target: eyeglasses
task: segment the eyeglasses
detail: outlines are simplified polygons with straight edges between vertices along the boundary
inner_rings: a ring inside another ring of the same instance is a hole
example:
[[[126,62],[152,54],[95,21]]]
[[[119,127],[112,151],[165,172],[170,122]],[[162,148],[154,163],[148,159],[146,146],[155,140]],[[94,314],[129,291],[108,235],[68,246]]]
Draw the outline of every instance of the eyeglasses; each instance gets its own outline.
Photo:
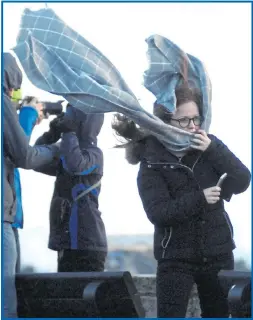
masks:
[[[202,124],[203,120],[204,119],[200,116],[197,116],[192,118],[184,117],[179,119],[175,119],[173,118],[170,120],[177,121],[182,128],[185,128],[189,126],[191,121],[193,121],[194,125],[196,126],[200,126]]]

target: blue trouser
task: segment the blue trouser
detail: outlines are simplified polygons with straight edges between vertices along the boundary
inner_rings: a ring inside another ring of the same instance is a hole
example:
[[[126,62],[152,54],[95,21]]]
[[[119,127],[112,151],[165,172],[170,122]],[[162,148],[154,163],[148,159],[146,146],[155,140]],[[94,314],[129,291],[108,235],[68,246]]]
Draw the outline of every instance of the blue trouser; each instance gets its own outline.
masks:
[[[11,223],[4,222],[3,229],[3,233],[4,255],[3,259],[4,273],[4,318],[17,318],[17,298],[15,282],[15,278],[17,262],[18,254],[16,239]]]

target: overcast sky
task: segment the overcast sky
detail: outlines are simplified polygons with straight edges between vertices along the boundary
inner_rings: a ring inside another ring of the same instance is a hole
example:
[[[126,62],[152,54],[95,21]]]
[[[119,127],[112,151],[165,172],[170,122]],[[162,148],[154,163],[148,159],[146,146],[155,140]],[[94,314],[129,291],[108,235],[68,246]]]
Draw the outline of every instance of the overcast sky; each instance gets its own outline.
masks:
[[[250,4],[225,3],[180,3],[123,3],[119,4],[103,3],[54,3],[49,5],[67,24],[78,32],[105,54],[119,70],[144,107],[151,111],[155,97],[142,86],[142,75],[147,65],[145,39],[152,34],[160,34],[170,39],[187,52],[199,58],[205,63],[213,84],[213,118],[210,132],[216,135],[249,167],[251,166],[251,10]],[[110,126],[112,115],[108,113],[98,142],[104,153],[105,160],[104,175],[100,200],[100,207],[108,234],[126,234],[153,233],[153,227],[147,219],[139,198],[136,184],[137,166],[129,165],[124,159],[124,151],[112,149],[116,142]],[[53,187],[54,179],[33,171],[21,171],[23,199],[23,206],[25,214],[25,228],[21,233],[23,263],[33,263],[42,270],[54,270],[56,263],[55,254],[47,249],[48,229],[48,213]],[[236,255],[242,256],[250,262],[251,244],[251,192],[249,188],[244,194],[233,197],[226,207],[235,229]],[[44,4],[24,3],[4,3],[4,50],[10,50],[15,44],[21,16],[24,8],[41,9]],[[57,100],[57,97],[35,88],[24,76],[23,87],[23,94],[36,95],[41,99]],[[33,133],[31,144],[47,129],[49,121],[45,120],[41,125],[36,127]]]

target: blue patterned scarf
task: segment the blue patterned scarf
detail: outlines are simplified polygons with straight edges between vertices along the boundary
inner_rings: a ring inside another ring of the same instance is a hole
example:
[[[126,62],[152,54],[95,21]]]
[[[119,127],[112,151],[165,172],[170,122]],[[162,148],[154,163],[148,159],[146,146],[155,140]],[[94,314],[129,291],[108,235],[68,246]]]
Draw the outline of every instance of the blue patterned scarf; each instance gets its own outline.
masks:
[[[23,13],[16,45],[14,50],[29,80],[37,87],[48,92],[64,97],[70,104],[86,113],[95,113],[118,112],[129,117],[144,129],[147,135],[151,134],[155,136],[170,150],[176,153],[190,148],[192,134],[164,123],[160,119],[146,111],[139,103],[137,99],[113,64],[96,48],[59,18],[52,9],[46,8],[36,11],[25,9]],[[150,63],[149,69],[144,73],[144,85],[157,97],[157,102],[163,104],[168,110],[174,112],[176,105],[174,90],[177,85],[185,76],[202,90],[203,98],[204,121],[202,128],[208,131],[211,119],[210,95],[211,89],[209,79],[201,62],[192,56],[186,54],[169,40],[158,35],[154,35],[147,39],[148,47],[148,55]]]

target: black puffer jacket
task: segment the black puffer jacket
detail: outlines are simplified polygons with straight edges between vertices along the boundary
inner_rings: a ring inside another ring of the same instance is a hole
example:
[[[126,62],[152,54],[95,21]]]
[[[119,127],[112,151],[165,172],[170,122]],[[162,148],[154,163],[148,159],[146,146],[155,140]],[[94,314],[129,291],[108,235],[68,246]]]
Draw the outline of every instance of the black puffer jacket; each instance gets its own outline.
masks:
[[[169,152],[165,148],[156,138],[150,137],[146,139],[137,181],[140,196],[148,218],[155,227],[154,242],[154,255],[157,260],[164,258],[175,259],[200,260],[206,262],[215,257],[230,254],[235,247],[233,236],[233,228],[228,215],[224,209],[224,200],[230,201],[232,195],[241,193],[247,189],[250,183],[251,175],[249,171],[233,153],[215,136],[209,135],[211,143],[205,152],[191,151],[180,160]],[[202,190],[216,185],[221,175],[226,172],[228,176],[222,185],[221,200],[214,204],[208,204]]]

